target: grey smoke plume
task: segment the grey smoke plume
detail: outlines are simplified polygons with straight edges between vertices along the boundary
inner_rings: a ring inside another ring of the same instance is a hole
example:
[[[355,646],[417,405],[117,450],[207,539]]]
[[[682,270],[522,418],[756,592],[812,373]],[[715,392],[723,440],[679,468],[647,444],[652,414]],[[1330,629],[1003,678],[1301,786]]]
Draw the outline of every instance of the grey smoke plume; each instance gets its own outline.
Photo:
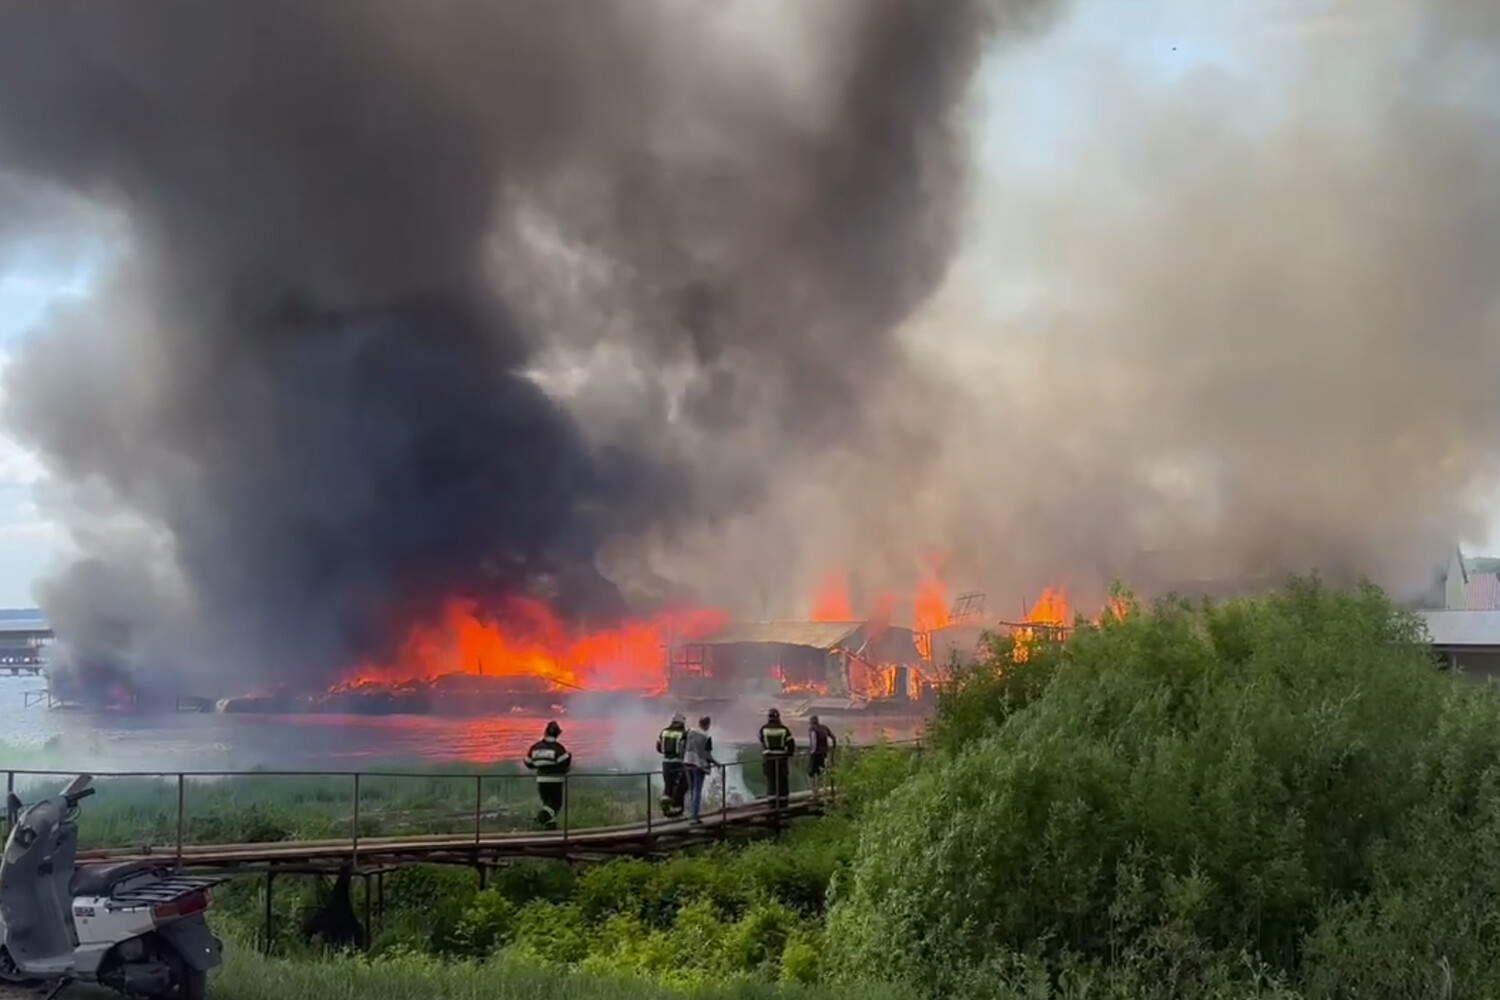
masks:
[[[825,541],[827,558],[877,580],[912,576],[911,554],[928,546],[948,551],[953,584],[989,588],[992,608],[1011,615],[1045,583],[1066,583],[1085,612],[1115,575],[1149,593],[1206,580],[1252,584],[1311,567],[1343,579],[1366,573],[1404,598],[1427,586],[1460,539],[1482,546],[1500,500],[1500,121],[1500,16],[1483,0],[1350,2],[1321,5],[1176,4],[1170,16],[1229,18],[1238,64],[1153,84],[1112,40],[1094,47],[1056,33],[1018,53],[1004,69],[1013,85],[1046,70],[1052,87],[1064,76],[1080,124],[1048,143],[1052,155],[1036,170],[1013,157],[989,168],[979,231],[948,285],[909,326],[906,339],[940,387],[944,437],[910,474],[901,450],[850,443],[844,456],[821,463],[818,483],[795,487],[797,518],[761,511],[734,529],[747,566],[774,581],[779,557],[764,542],[792,523],[820,520],[789,544]],[[916,389],[885,397],[885,422],[918,421],[935,397]],[[1020,289],[1024,312],[996,308],[995,286]],[[721,539],[712,539],[682,561],[692,567]]]
[[[907,362],[894,333],[941,281],[958,241],[966,157],[958,111],[988,38],[1044,24],[1052,6],[1042,0],[838,0],[817,4],[529,3],[380,0],[161,2],[142,12],[65,0],[18,0],[0,6],[0,174],[79,193],[122,217],[129,235],[123,262],[90,304],[56,320],[9,369],[9,424],[46,457],[79,557],[39,594],[87,688],[174,682],[230,693],[274,682],[318,683],[360,659],[383,657],[445,597],[542,589],[561,611],[598,621],[622,610],[624,600],[595,564],[608,539],[677,545],[687,531],[776,503],[773,460],[807,460],[862,434],[867,389],[890,384]],[[613,352],[619,363],[563,405],[533,370]]]

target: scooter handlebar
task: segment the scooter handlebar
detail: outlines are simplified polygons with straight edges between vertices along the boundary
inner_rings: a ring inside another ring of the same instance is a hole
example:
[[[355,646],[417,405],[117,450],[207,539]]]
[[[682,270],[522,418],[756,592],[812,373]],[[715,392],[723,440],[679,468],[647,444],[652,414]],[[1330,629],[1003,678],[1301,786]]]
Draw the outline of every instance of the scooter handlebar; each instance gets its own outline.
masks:
[[[93,787],[87,787],[80,791],[66,796],[66,800],[70,806],[75,806],[83,799],[95,794],[97,789]]]

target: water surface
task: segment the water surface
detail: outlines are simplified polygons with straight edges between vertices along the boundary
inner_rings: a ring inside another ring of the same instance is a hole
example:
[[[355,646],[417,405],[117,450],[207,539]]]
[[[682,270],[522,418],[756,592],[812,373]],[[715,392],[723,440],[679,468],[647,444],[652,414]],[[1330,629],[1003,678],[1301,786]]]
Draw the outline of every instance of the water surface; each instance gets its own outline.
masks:
[[[435,763],[447,761],[485,762],[516,761],[540,735],[547,719],[517,715],[482,719],[454,719],[426,716],[297,715],[281,716],[166,712],[154,714],[49,710],[44,703],[25,706],[26,692],[43,690],[41,679],[0,677],[0,770],[32,768],[170,772],[182,770],[229,771],[261,767],[301,770],[348,771],[390,760]],[[560,719],[567,742],[583,772],[652,766],[655,735],[667,720],[633,709],[605,719]],[[917,718],[865,718],[827,719],[837,733],[860,742],[911,737],[921,725]],[[756,707],[747,705],[744,711],[718,721],[713,732],[725,743],[752,741],[759,721]]]

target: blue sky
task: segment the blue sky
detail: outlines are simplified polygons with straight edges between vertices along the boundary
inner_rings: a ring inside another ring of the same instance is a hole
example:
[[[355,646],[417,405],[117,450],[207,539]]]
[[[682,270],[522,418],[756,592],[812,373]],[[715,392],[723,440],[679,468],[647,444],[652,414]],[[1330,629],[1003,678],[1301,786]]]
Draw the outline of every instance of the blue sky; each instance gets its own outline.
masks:
[[[1237,70],[1252,64],[1262,73],[1267,55],[1274,61],[1277,47],[1310,44],[1349,28],[1352,22],[1378,15],[1380,0],[1082,0],[1043,46],[1022,45],[995,62],[980,85],[980,164],[1044,171],[1066,141],[1070,128],[1082,127],[1091,94],[1078,84],[1082,68],[1103,57],[1144,82],[1168,82],[1206,66]],[[59,535],[38,513],[32,501],[33,488],[44,471],[34,458],[0,435],[0,607],[29,605],[32,581],[58,557]],[[86,295],[100,260],[28,259],[24,253],[0,259],[0,366],[52,309],[72,296]]]
[[[56,530],[37,512],[33,499],[34,488],[44,471],[37,459],[8,438],[0,428],[0,607],[26,606],[33,603],[30,594],[32,581],[55,560],[59,541]],[[6,365],[18,342],[40,323],[51,309],[72,297],[86,294],[89,285],[82,269],[58,267],[56,260],[43,264],[17,260],[0,274],[0,366]]]

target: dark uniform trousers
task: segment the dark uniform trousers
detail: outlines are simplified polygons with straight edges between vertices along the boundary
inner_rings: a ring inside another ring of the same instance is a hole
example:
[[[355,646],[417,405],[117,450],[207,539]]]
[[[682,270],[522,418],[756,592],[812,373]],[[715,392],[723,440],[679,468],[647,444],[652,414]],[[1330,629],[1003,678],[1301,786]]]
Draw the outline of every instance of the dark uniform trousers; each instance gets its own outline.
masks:
[[[688,777],[683,760],[687,731],[668,728],[658,735],[657,752],[665,754],[662,765],[663,789],[660,803],[664,816],[673,817],[682,816],[688,785]]]
[[[760,735],[763,757],[763,771],[767,785],[767,796],[780,807],[785,807],[789,801],[789,759],[794,750],[794,743],[790,731],[783,726],[769,724],[761,728]]]
[[[555,828],[557,818],[564,806],[566,776],[571,768],[571,754],[558,739],[550,737],[544,737],[529,749],[524,760],[525,766],[536,774],[538,793],[543,807],[537,818],[540,825],[547,828]]]

